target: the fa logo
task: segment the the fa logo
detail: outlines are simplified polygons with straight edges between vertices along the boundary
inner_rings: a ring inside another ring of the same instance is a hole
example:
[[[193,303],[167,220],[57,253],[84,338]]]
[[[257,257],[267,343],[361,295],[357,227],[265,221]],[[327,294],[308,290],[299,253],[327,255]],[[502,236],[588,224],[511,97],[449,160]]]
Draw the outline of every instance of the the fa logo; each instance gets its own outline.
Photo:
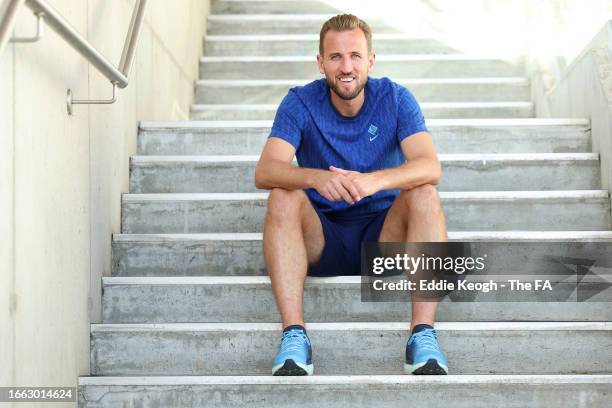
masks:
[[[369,134],[372,135],[369,139],[371,141],[372,141],[378,137],[377,131],[378,129],[379,128],[372,124],[370,124],[368,131]]]

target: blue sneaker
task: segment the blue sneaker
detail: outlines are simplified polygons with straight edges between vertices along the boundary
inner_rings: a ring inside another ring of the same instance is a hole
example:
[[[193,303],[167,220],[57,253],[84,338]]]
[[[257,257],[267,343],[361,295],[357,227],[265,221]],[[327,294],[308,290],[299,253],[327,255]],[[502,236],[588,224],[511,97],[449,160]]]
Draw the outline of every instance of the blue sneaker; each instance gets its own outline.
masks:
[[[273,376],[292,376],[313,375],[313,369],[311,343],[304,330],[299,326],[288,326],[283,333],[281,341],[280,350],[273,363],[272,372]]]
[[[406,347],[406,361],[404,367],[405,374],[426,375],[444,375],[448,374],[448,365],[446,360],[440,349],[436,332],[433,328],[426,328],[411,335]]]

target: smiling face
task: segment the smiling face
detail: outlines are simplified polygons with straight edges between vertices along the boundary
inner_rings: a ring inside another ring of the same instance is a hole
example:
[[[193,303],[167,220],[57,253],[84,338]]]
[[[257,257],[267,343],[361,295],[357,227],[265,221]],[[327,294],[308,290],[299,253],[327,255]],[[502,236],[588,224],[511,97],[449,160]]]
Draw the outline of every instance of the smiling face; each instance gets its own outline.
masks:
[[[337,31],[331,30],[326,33],[323,42],[323,55],[316,55],[320,72],[326,76],[327,84],[338,97],[346,101],[355,99],[361,94],[367,82],[368,74],[373,67],[375,57],[374,53],[369,54],[365,34],[360,28],[347,31]]]

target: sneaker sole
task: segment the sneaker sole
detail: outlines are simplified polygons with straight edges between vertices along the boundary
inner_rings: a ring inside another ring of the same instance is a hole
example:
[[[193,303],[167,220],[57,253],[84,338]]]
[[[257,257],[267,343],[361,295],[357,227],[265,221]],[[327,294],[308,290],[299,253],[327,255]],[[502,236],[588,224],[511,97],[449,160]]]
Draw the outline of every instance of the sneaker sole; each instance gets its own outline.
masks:
[[[425,363],[414,365],[404,364],[404,370],[405,374],[422,375],[448,375],[448,368],[438,364],[437,360],[433,359],[430,359]]]
[[[304,376],[313,374],[313,364],[308,365],[304,365],[296,363],[291,358],[285,361],[284,365],[279,368],[275,370],[273,368],[273,376]]]

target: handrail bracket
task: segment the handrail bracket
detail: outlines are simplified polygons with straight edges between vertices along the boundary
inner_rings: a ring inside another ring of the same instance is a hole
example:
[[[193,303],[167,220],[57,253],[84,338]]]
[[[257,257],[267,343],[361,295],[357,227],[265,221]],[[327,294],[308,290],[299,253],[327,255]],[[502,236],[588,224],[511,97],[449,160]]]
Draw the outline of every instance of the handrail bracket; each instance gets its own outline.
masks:
[[[112,82],[112,98],[105,100],[83,100],[73,99],[71,88],[67,90],[67,101],[66,99],[67,107],[67,111],[69,115],[73,115],[73,105],[78,104],[112,104],[117,101],[116,94],[117,82]]]
[[[8,40],[11,43],[35,43],[39,41],[43,37],[44,31],[44,26],[43,21],[45,16],[44,12],[35,12],[37,19],[37,28],[36,35],[32,37],[14,37]]]

